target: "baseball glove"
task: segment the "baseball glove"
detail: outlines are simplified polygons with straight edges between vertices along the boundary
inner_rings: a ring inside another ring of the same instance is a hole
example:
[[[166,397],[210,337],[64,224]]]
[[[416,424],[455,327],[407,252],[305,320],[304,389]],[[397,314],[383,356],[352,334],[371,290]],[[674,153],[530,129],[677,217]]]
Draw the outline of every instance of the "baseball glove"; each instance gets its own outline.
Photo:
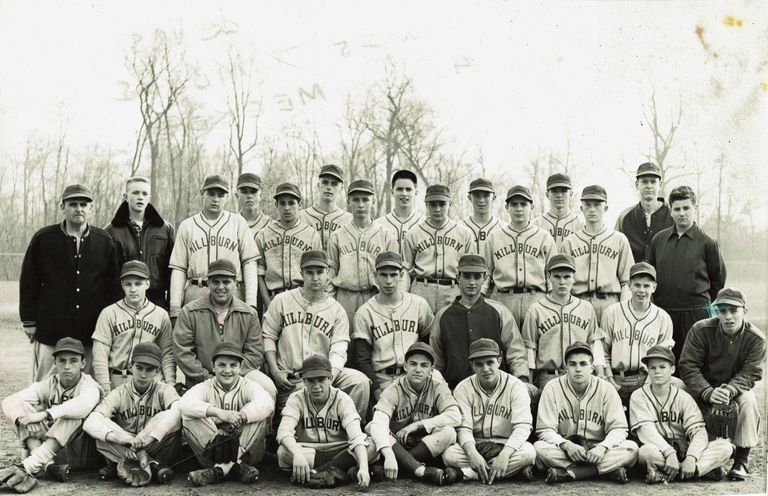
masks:
[[[487,461],[489,461],[496,457],[501,452],[504,447],[504,445],[492,442],[481,442],[476,444],[476,448],[480,455]]]
[[[139,461],[131,460],[127,458],[123,458],[117,465],[117,476],[129,485],[133,487],[143,487],[150,484],[152,476],[150,463],[146,452],[141,451],[137,453]]]
[[[18,493],[26,493],[33,489],[37,484],[37,479],[34,477],[27,474],[25,470],[17,466],[12,466],[0,469],[0,483]]]
[[[710,439],[723,438],[732,438],[735,433],[738,414],[738,405],[734,400],[727,404],[712,404],[703,412],[707,431]]]

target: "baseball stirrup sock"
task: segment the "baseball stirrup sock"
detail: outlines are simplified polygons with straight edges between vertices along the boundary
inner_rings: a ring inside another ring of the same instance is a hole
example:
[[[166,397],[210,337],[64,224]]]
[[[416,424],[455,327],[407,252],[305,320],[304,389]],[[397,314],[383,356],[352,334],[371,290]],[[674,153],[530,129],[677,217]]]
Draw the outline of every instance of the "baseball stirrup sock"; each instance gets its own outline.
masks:
[[[429,449],[423,441],[419,441],[414,448],[409,451],[412,456],[417,460],[423,463],[427,463],[431,462],[434,458]]]
[[[413,475],[418,468],[423,464],[415,458],[413,454],[406,449],[403,445],[398,442],[392,443],[392,448],[399,465],[403,467],[408,474]]]
[[[40,471],[44,466],[52,461],[56,455],[47,444],[43,443],[39,447],[32,451],[28,457],[21,462],[28,474],[33,475]]]

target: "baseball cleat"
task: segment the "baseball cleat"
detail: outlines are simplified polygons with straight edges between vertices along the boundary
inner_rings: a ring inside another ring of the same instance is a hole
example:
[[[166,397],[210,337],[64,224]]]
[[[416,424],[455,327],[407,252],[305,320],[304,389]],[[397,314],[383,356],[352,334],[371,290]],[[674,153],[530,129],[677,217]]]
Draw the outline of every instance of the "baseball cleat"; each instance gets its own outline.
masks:
[[[247,484],[251,484],[257,481],[260,474],[258,469],[254,467],[244,463],[240,463],[238,466],[238,474],[240,482]]]
[[[662,473],[658,471],[653,467],[649,465],[647,471],[645,480],[647,484],[653,484],[662,483],[666,481],[666,476]]]
[[[749,471],[747,467],[746,463],[740,460],[736,460],[733,464],[730,470],[727,475],[733,481],[744,481],[748,477]]]
[[[157,483],[162,485],[171,483],[175,476],[174,470],[169,467],[161,465],[158,463],[151,463],[150,467],[152,474],[152,480]]]
[[[350,480],[357,480],[357,467],[351,467],[347,473],[338,468],[332,466],[331,468],[317,472],[311,472],[309,481],[305,486],[313,489],[326,488],[332,488],[350,481],[349,472],[354,473],[354,478]]]
[[[536,479],[533,472],[534,466],[532,465],[525,465],[520,472],[520,477],[523,481],[530,482],[535,482]]]
[[[52,463],[47,465],[45,470],[46,476],[49,480],[53,480],[61,482],[65,482],[69,479],[70,467],[68,464],[58,464]]]
[[[188,480],[196,486],[200,487],[221,482],[224,478],[223,470],[219,467],[209,467],[211,468],[199,469],[188,473]]]
[[[714,469],[700,478],[703,480],[718,482],[723,480],[729,472],[722,466]]]
[[[445,475],[443,470],[439,468],[433,467],[425,467],[423,478],[426,481],[430,482],[435,485],[440,486],[444,485],[445,479]]]
[[[463,472],[455,468],[449,467],[443,470],[444,474],[443,481],[442,485],[450,485],[463,480]]]
[[[553,484],[555,483],[573,481],[573,478],[565,469],[556,467],[551,467],[548,471],[545,480],[546,484]]]
[[[629,482],[625,467],[620,467],[605,474],[606,478],[613,481],[617,482],[621,484],[625,484]]]
[[[100,480],[111,480],[117,478],[117,464],[111,461],[107,461],[107,465],[98,470],[98,475]]]

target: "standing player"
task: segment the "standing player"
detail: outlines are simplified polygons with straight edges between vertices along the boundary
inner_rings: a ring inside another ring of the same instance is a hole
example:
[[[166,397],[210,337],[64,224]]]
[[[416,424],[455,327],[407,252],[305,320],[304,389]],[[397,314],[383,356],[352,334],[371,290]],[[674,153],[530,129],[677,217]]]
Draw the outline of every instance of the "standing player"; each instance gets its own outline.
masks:
[[[458,429],[458,443],[448,447],[443,456],[446,466],[460,469],[466,479],[479,479],[483,483],[491,484],[496,480],[510,477],[522,470],[523,480],[532,481],[532,470],[536,457],[534,447],[527,441],[532,429],[532,420],[529,395],[526,386],[517,378],[500,370],[501,360],[500,349],[495,341],[483,338],[471,343],[469,358],[474,374],[460,382],[455,391],[455,396],[461,410],[462,422]]]
[[[409,273],[412,282],[410,291],[426,299],[434,313],[458,295],[456,266],[461,255],[468,253],[475,253],[472,234],[468,229],[448,217],[451,200],[451,191],[446,185],[435,184],[428,187],[425,196],[428,218],[413,229],[407,232],[405,238],[403,259],[405,268]]]
[[[352,322],[356,312],[362,304],[375,295],[377,291],[375,260],[379,253],[396,249],[395,240],[391,233],[379,224],[374,224],[371,218],[371,207],[375,199],[373,185],[364,179],[351,182],[348,192],[348,203],[353,213],[352,221],[339,228],[331,234],[327,249],[330,266],[330,277],[335,293],[335,298],[347,312],[348,322]]]
[[[343,172],[338,166],[332,164],[322,166],[318,175],[317,192],[320,197],[318,203],[300,212],[300,217],[302,221],[315,229],[320,234],[323,250],[327,249],[331,234],[342,226],[352,222],[352,214],[336,205],[337,198],[344,185]]]
[[[637,169],[635,187],[640,195],[640,202],[624,210],[617,220],[615,229],[627,237],[631,247],[635,262],[649,261],[651,240],[656,233],[673,225],[669,207],[665,203],[663,197],[659,197],[662,186],[662,178],[661,169],[656,165],[648,162],[640,165]]]
[[[683,390],[672,386],[672,373],[675,367],[675,358],[670,348],[663,346],[652,346],[642,360],[649,371],[651,382],[632,394],[630,404],[630,422],[632,430],[640,440],[639,463],[647,468],[646,482],[650,484],[674,480],[679,473],[681,480],[699,477],[719,481],[725,477],[727,471],[724,466],[734,449],[729,440],[721,438],[709,442],[704,420],[702,414],[693,398]]]
[[[548,230],[554,239],[558,249],[561,245],[563,240],[573,233],[581,231],[583,225],[578,213],[571,210],[571,201],[573,194],[573,186],[570,178],[567,174],[556,173],[547,178],[547,191],[546,195],[550,204],[550,210],[533,219],[532,223],[537,226]]]
[[[626,236],[605,226],[603,220],[604,215],[608,208],[606,190],[600,186],[594,185],[585,187],[581,196],[582,210],[585,220],[583,229],[568,236],[562,243],[560,251],[573,257],[577,267],[573,289],[573,294],[591,303],[595,310],[596,317],[600,319],[605,308],[618,301],[628,299],[630,295],[628,287],[630,266],[634,263],[630,246]]]
[[[271,222],[256,235],[256,243],[261,256],[258,262],[260,296],[264,302],[264,308],[268,307],[273,297],[282,292],[301,286],[302,277],[299,263],[303,253],[309,250],[320,249],[322,245],[319,233],[312,227],[303,222],[298,216],[302,198],[297,186],[290,183],[282,183],[276,187],[274,198],[279,218]]]
[[[628,481],[625,467],[634,465],[638,455],[638,447],[636,443],[627,439],[628,427],[619,396],[613,386],[593,375],[593,357],[591,348],[585,343],[577,342],[566,348],[565,357],[567,374],[547,384],[542,391],[538,409],[536,434],[539,439],[535,444],[538,466],[548,468],[546,482],[550,484],[589,478],[603,473],[610,479],[623,484]]]
[[[418,342],[410,346],[405,354],[405,375],[398,378],[384,390],[375,407],[373,418],[366,428],[375,444],[376,450],[382,454],[385,479],[396,480],[400,466],[408,474],[431,482],[437,485],[447,485],[461,478],[461,473],[452,469],[443,470],[431,465],[456,439],[455,427],[461,425],[461,412],[456,401],[445,383],[432,380],[435,356],[431,346]]]
[[[184,434],[199,463],[205,468],[190,472],[188,478],[195,486],[203,486],[220,482],[227,478],[239,480],[245,484],[252,484],[259,478],[259,471],[254,466],[262,460],[265,450],[265,437],[275,405],[272,397],[257,383],[241,377],[240,366],[244,359],[240,345],[224,341],[217,345],[212,354],[215,376],[194,386],[183,397],[179,403]]]
[[[394,201],[394,206],[391,212],[377,219],[376,222],[384,226],[395,235],[398,245],[398,252],[403,258],[405,234],[423,221],[423,215],[415,210],[415,199],[417,192],[417,175],[409,170],[398,170],[393,175],[391,181],[392,194]]]
[[[524,186],[514,186],[508,192],[506,198],[506,208],[510,216],[510,224],[493,231],[485,244],[483,255],[489,267],[488,273],[490,278],[485,293],[489,296],[491,283],[496,287],[495,299],[511,309],[518,327],[522,328],[524,318],[529,307],[547,292],[545,268],[549,258],[557,253],[557,248],[553,239],[545,229],[532,225],[530,219],[533,202],[529,189]]]
[[[170,282],[169,260],[173,249],[175,234],[173,227],[163,219],[151,203],[151,186],[148,178],[136,175],[127,180],[122,202],[111,222],[105,229],[112,237],[116,246],[119,267],[122,267],[127,261],[138,260],[146,263],[150,274],[150,286],[147,292],[147,297],[150,301],[168,311],[168,293]]]
[[[206,272],[213,261],[220,259],[226,259],[232,262],[237,271],[237,286],[238,294],[245,302],[254,307],[257,303],[258,282],[257,265],[259,254],[247,223],[242,216],[223,210],[230,192],[228,181],[219,175],[213,175],[205,178],[201,191],[202,208],[200,213],[183,221],[179,226],[178,235],[171,257],[169,265],[172,270],[171,279],[170,316],[174,324],[182,306],[209,293]]]
[[[463,225],[472,232],[475,246],[473,251],[479,254],[483,254],[486,241],[490,234],[500,226],[500,220],[493,215],[492,208],[496,195],[492,182],[484,178],[480,178],[472,181],[469,188],[468,198],[472,205],[473,214],[462,220]]]
[[[265,213],[261,209],[261,202],[263,194],[261,177],[256,174],[250,173],[243,173],[238,177],[237,184],[237,191],[235,195],[238,202],[240,215],[245,219],[252,234],[255,239],[257,233],[273,220]]]

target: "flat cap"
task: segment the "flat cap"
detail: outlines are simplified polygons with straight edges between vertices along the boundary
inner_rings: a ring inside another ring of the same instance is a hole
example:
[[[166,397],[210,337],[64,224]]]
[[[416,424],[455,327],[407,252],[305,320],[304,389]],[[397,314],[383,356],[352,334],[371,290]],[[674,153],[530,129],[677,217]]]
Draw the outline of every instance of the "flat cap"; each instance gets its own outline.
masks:
[[[318,175],[318,177],[327,176],[331,176],[337,179],[342,182],[344,181],[343,173],[342,169],[338,166],[333,164],[328,164],[322,166]]]
[[[607,201],[607,193],[605,189],[601,186],[597,185],[591,185],[585,187],[582,192],[581,197],[581,201],[592,200],[603,201]]]
[[[564,360],[567,360],[570,355],[574,353],[585,353],[593,357],[593,352],[589,345],[583,342],[577,341],[567,347],[564,353]]]
[[[93,198],[91,192],[89,188],[83,185],[79,184],[75,184],[66,186],[62,194],[62,203],[68,200],[75,199],[83,199],[92,202]]]
[[[468,359],[473,360],[477,358],[487,357],[490,356],[497,357],[501,356],[499,345],[494,340],[487,338],[480,338],[470,344]]]
[[[402,258],[399,253],[392,251],[385,251],[378,254],[375,260],[375,266],[376,270],[380,269],[384,267],[391,267],[399,269],[403,269]]]
[[[473,254],[465,254],[460,257],[457,268],[457,272],[476,272],[485,273],[487,270],[487,265],[484,258],[482,256]]]
[[[649,162],[645,162],[639,166],[636,172],[636,178],[649,175],[658,177],[660,180],[662,177],[661,168],[657,165]]]
[[[301,377],[304,379],[319,377],[332,377],[332,366],[329,359],[319,354],[314,354],[304,359],[302,364]]]
[[[221,175],[216,174],[205,177],[201,190],[215,189],[221,189],[228,193],[230,192],[230,188],[228,180]]]
[[[713,303],[714,306],[725,305],[746,307],[746,303],[743,294],[740,290],[733,288],[723,288],[718,292],[717,297]]]
[[[121,269],[120,278],[121,279],[131,276],[135,277],[139,277],[143,279],[149,279],[150,277],[149,270],[147,266],[144,262],[137,260],[131,260],[124,263]]]
[[[650,264],[646,262],[640,262],[633,265],[630,269],[630,279],[636,276],[641,275],[647,275],[653,278],[654,282],[656,279],[656,271],[654,267]]]
[[[521,197],[528,201],[532,203],[533,199],[530,190],[525,186],[520,185],[516,185],[509,189],[507,193],[505,201],[508,202],[515,196]]]
[[[560,173],[555,173],[548,177],[546,186],[548,190],[559,187],[573,189],[571,178],[568,175]]]
[[[447,185],[441,184],[433,184],[428,186],[426,190],[425,197],[425,202],[434,201],[451,201],[451,194],[450,189]]]
[[[488,192],[495,193],[495,190],[491,181],[485,178],[480,178],[473,180],[470,184],[469,189],[469,193],[472,193],[476,191],[483,191]]]
[[[309,250],[302,253],[300,260],[300,268],[303,269],[307,267],[329,267],[328,259],[325,251],[321,250]]]
[[[575,262],[574,258],[572,256],[565,254],[554,254],[549,260],[546,265],[546,271],[549,272],[556,269],[568,269],[574,272],[576,271]]]
[[[81,341],[77,339],[70,337],[65,337],[58,340],[55,345],[52,355],[54,356],[60,353],[65,352],[70,352],[78,354],[85,356],[85,350],[83,345]]]
[[[238,359],[240,361],[244,361],[244,356],[242,352],[242,346],[235,343],[227,341],[223,341],[216,345],[213,351],[212,356],[212,361],[216,362],[215,361],[218,356],[226,356]]]
[[[237,271],[232,261],[225,259],[219,259],[210,263],[208,269],[207,273],[207,277],[210,278],[216,276],[226,276],[236,278],[237,274]]]
[[[274,199],[278,199],[279,197],[284,195],[291,196],[296,198],[300,201],[302,201],[302,196],[298,186],[292,183],[281,183],[276,187],[276,191],[273,197]]]
[[[418,353],[423,354],[429,357],[433,365],[436,358],[435,353],[433,349],[429,344],[418,341],[409,347],[404,356],[406,362],[410,356]]]
[[[153,342],[140,342],[133,348],[132,357],[133,362],[137,362],[146,364],[160,368],[162,353],[158,345]]]
[[[254,188],[260,190],[262,189],[262,181],[260,176],[256,174],[252,173],[243,173],[238,177],[237,184],[237,189],[247,187]]]
[[[653,358],[658,358],[663,359],[668,361],[674,365],[675,363],[675,356],[671,348],[659,345],[655,345],[648,350],[645,356],[641,358],[641,362],[647,365],[649,360]]]
[[[373,195],[375,192],[373,184],[369,181],[360,179],[361,180],[356,180],[350,183],[348,190],[348,195],[351,195],[356,192],[360,192],[369,194]]]

